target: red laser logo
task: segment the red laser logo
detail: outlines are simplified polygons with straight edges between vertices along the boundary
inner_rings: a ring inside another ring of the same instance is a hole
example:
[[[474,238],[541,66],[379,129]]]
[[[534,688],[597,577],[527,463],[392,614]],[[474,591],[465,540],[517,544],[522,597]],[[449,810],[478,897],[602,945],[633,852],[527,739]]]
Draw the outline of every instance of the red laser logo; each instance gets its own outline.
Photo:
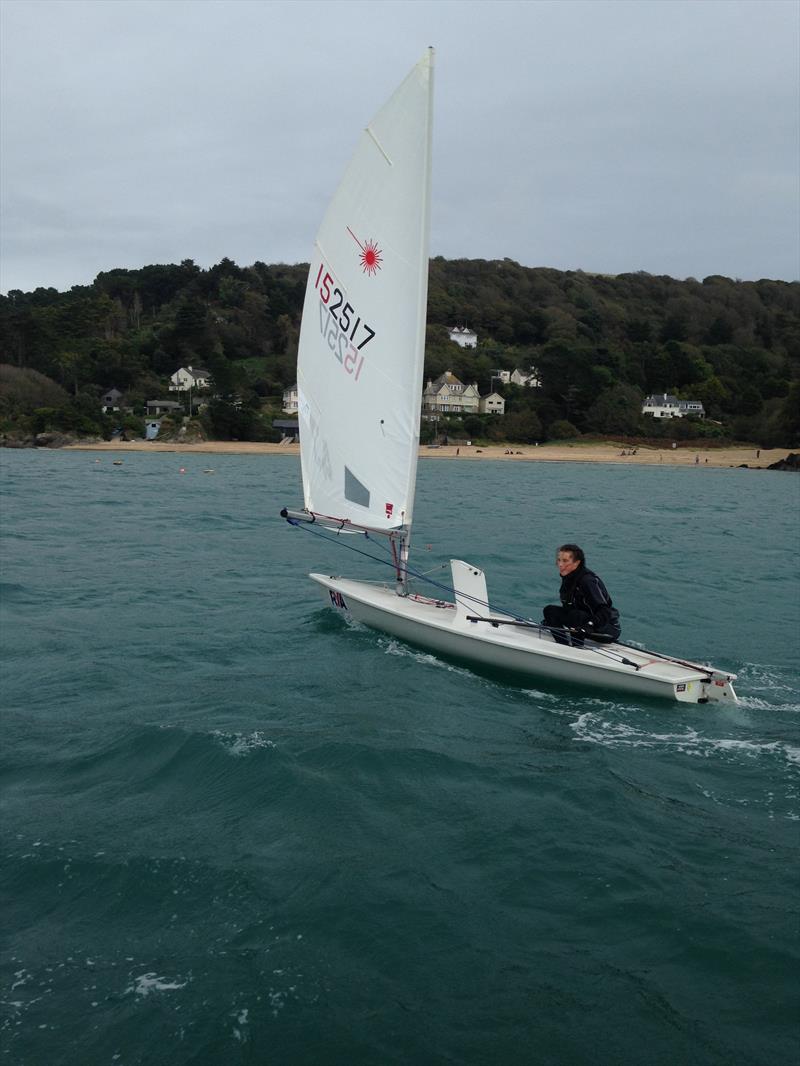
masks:
[[[382,259],[382,253],[377,244],[373,239],[369,238],[362,243],[356,236],[351,229],[347,227],[348,231],[361,249],[360,258],[363,272],[373,277],[381,267]]]

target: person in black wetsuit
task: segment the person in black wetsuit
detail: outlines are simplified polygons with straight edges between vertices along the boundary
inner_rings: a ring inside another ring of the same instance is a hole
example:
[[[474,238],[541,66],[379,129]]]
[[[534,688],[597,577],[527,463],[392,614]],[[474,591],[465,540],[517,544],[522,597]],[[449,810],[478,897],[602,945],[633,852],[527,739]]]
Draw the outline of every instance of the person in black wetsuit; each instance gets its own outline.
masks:
[[[561,605],[547,605],[543,612],[543,625],[554,629],[553,636],[558,643],[582,646],[585,637],[605,644],[619,639],[621,632],[619,613],[614,607],[605,585],[595,573],[586,568],[584,551],[576,544],[565,544],[558,549],[556,564],[562,579],[560,590]],[[561,633],[560,629],[570,631]]]

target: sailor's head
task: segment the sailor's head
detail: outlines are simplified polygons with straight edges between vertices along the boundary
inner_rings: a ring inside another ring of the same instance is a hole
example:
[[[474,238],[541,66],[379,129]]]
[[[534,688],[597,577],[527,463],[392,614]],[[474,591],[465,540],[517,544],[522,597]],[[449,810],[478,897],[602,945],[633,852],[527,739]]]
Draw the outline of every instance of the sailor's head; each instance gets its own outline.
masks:
[[[585,564],[585,556],[583,551],[577,544],[564,544],[558,548],[556,559],[556,564],[561,577],[567,576],[573,572],[581,566]]]

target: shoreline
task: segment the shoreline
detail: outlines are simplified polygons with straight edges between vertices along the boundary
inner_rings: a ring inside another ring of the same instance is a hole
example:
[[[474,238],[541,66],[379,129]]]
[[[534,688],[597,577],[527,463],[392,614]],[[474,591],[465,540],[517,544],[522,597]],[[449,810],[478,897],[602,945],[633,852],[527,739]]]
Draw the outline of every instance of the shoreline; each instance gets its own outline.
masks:
[[[709,468],[726,468],[746,466],[751,469],[764,469],[788,456],[789,448],[759,449],[748,447],[709,448],[701,449],[685,447],[665,448],[604,444],[547,444],[538,445],[504,446],[420,446],[419,458],[470,462],[486,460],[513,462],[574,462],[673,467],[697,466]],[[299,445],[256,442],[211,441],[195,443],[187,443],[135,440],[127,442],[114,441],[64,445],[64,451],[107,452],[163,452],[184,455],[203,454],[280,455],[299,456]]]

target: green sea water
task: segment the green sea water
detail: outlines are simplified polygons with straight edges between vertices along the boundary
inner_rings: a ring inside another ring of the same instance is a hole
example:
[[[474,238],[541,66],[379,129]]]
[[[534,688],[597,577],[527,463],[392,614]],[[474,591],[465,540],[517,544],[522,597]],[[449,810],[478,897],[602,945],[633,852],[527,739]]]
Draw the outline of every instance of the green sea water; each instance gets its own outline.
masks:
[[[117,467],[108,453],[1,452],[0,727],[2,946],[0,1060],[22,1066],[141,1066],[483,1064],[788,1064],[798,1061],[798,845],[800,841],[800,667],[797,555],[798,478],[779,472],[432,460],[420,463],[412,563],[436,576],[452,554],[485,569],[493,602],[533,616],[558,592],[553,550],[565,540],[580,543],[621,609],[625,639],[734,670],[740,705],[679,705],[480,676],[338,618],[305,575],[309,570],[382,577],[369,561],[285,525],[277,512],[302,501],[296,458],[122,453]]]

